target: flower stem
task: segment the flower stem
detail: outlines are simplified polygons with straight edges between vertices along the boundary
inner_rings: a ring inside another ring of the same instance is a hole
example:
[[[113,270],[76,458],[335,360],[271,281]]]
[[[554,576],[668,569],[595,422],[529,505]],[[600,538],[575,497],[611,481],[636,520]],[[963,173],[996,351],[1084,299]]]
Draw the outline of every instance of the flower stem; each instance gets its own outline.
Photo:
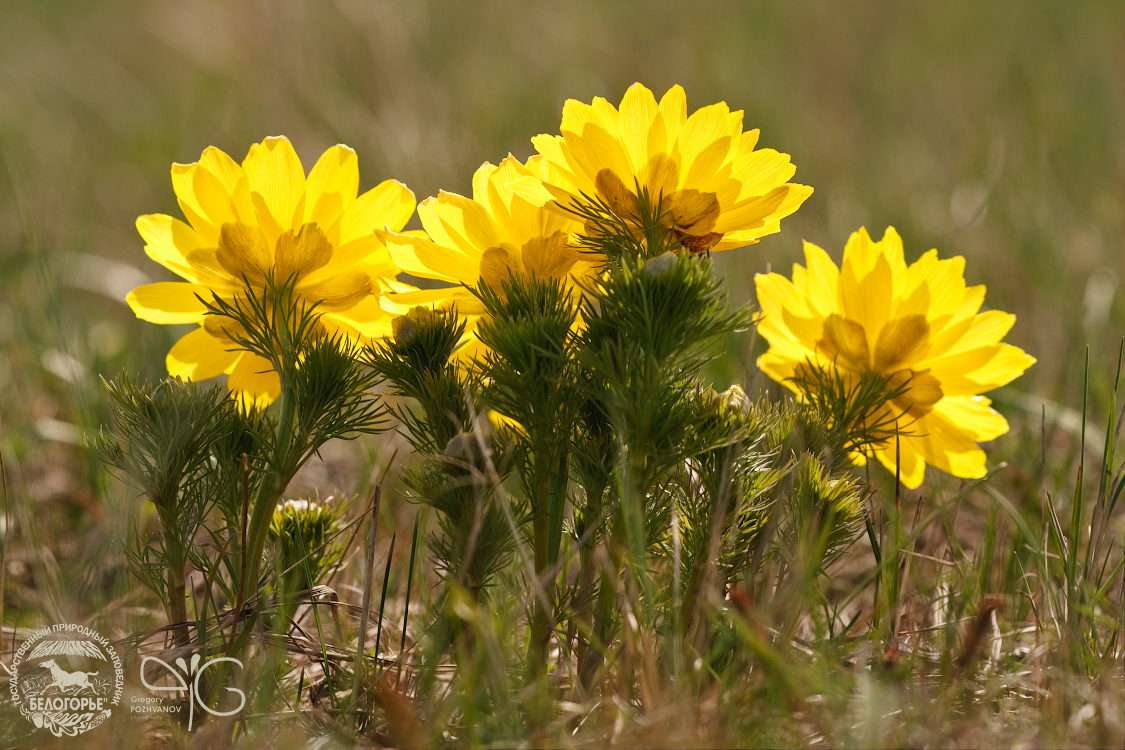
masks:
[[[285,378],[282,378],[281,411],[271,465],[253,500],[247,535],[247,546],[243,553],[247,562],[243,568],[245,576],[239,587],[249,596],[256,590],[271,520],[278,502],[296,470],[297,461],[293,460],[294,455],[300,456],[299,451],[294,451],[292,444],[295,409],[295,397]],[[256,617],[252,617],[235,639],[233,650],[242,652]],[[262,603],[260,599],[253,604],[255,612],[260,610]]]

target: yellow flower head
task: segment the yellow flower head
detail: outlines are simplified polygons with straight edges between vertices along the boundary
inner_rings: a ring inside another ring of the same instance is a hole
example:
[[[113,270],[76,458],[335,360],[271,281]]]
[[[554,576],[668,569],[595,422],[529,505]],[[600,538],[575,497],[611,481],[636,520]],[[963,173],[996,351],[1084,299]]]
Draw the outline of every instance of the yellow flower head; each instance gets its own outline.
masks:
[[[895,424],[900,434],[902,483],[913,489],[922,482],[927,463],[962,479],[985,476],[985,456],[975,442],[992,440],[1008,431],[1007,422],[981,393],[1009,383],[1036,361],[1019,348],[1000,342],[1014,323],[1016,316],[998,311],[979,312],[986,288],[965,286],[963,257],[940,260],[933,249],[907,267],[900,236],[889,227],[881,241],[873,241],[864,228],[851,235],[844,252],[842,267],[838,268],[821,248],[806,242],[804,248],[807,266],[794,265],[792,281],[777,273],[756,276],[757,295],[763,314],[759,330],[771,346],[758,362],[763,372],[799,392],[794,379],[807,367],[832,368],[851,382],[869,371],[889,377],[889,387],[902,394],[886,405],[878,423],[891,426],[873,447],[874,456],[893,473],[896,463]]]
[[[200,324],[172,347],[166,359],[169,373],[190,380],[202,380],[227,373],[229,389],[245,403],[267,404],[280,394],[280,381],[269,362],[236,346],[228,334],[234,321],[209,314],[198,297],[232,299],[249,287],[262,296],[268,272],[279,284],[296,275],[295,293],[308,303],[318,303],[323,330],[360,341],[389,332],[389,317],[378,302],[382,291],[409,289],[393,280],[397,271],[376,231],[387,226],[399,230],[407,223],[415,208],[414,196],[403,184],[389,179],[357,198],[359,178],[356,153],[342,144],[325,151],[307,177],[289,140],[273,136],[252,147],[241,165],[213,146],[204,151],[198,163],[172,165],[173,186],[187,223],[163,214],[140,216],[136,223],[150,257],[187,281],[161,282],[135,288],[126,299],[139,318],[161,324]]]
[[[650,90],[636,82],[626,92],[618,108],[598,96],[591,105],[571,99],[565,102],[559,136],[542,134],[532,139],[536,148],[558,171],[567,183],[546,180],[543,189],[523,188],[538,203],[553,199],[562,207],[575,205],[580,193],[600,198],[620,216],[627,218],[638,217],[637,185],[646,190],[652,203],[660,198],[665,224],[690,252],[719,251],[744,246],[779,230],[780,220],[795,211],[812,192],[811,187],[787,183],[796,171],[788,155],[769,149],[754,150],[760,131],[742,132],[743,111],[731,112],[725,102],[709,105],[688,116],[685,92],[679,85],[668,90],[658,103]]]
[[[514,182],[529,179],[564,181],[544,158],[533,155],[524,165],[510,155],[497,166],[485,162],[473,176],[473,198],[445,192],[427,199],[417,207],[427,237],[388,231],[381,234],[395,263],[402,271],[420,277],[459,285],[454,287],[389,294],[384,305],[390,312],[403,313],[414,306],[456,307],[458,313],[468,320],[468,330],[472,330],[484,311],[482,304],[466,287],[474,287],[481,281],[499,293],[502,281],[509,277],[571,279],[595,273],[597,261],[573,246],[571,234],[581,230],[582,224],[568,216],[536,205],[511,189]],[[465,346],[458,356],[471,354],[475,346]]]

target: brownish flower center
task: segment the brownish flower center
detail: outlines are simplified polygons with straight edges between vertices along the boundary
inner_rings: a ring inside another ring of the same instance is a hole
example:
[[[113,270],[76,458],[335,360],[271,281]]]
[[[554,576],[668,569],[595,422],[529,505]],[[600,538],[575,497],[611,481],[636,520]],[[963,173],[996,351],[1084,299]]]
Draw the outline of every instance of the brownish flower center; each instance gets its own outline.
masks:
[[[913,314],[893,318],[885,323],[879,332],[873,353],[869,345],[867,334],[863,326],[855,320],[833,313],[824,320],[822,338],[817,342],[817,351],[833,361],[837,367],[858,375],[868,372],[875,372],[889,377],[888,388],[892,391],[904,391],[892,401],[902,412],[919,417],[930,411],[943,396],[939,381],[927,370],[913,370],[904,366],[925,347],[928,340],[929,324],[923,315]]]
[[[348,310],[377,289],[369,275],[354,268],[344,268],[326,274],[319,280],[306,281],[313,272],[323,268],[332,260],[334,249],[332,243],[315,223],[306,223],[299,229],[282,233],[278,238],[271,253],[264,234],[258,227],[239,222],[229,222],[222,225],[217,248],[194,251],[188,258],[190,264],[201,272],[203,282],[217,285],[225,280],[216,277],[214,268],[219,267],[236,280],[247,285],[255,294],[264,295],[267,275],[272,272],[274,284],[279,285],[292,280],[296,294],[306,304],[318,304],[317,309],[323,311]],[[235,321],[224,317],[208,316],[203,326],[212,336],[229,341],[246,332]]]
[[[663,160],[658,164],[649,164],[650,179],[646,182],[653,193],[650,197],[654,204],[660,200],[661,221],[691,253],[707,252],[722,239],[723,234],[713,232],[721,213],[721,208],[715,193],[701,191],[694,189],[666,190],[665,185],[675,185],[676,179],[668,174],[668,164],[675,165],[669,160]],[[619,216],[636,225],[640,219],[637,195],[610,169],[606,168],[599,171],[595,178],[595,187],[600,198]]]
[[[513,275],[526,279],[563,278],[581,257],[577,249],[570,246],[567,232],[558,231],[547,236],[531,238],[518,249],[502,246],[488,248],[482,255],[479,268],[481,280],[497,293],[502,290],[502,282]]]

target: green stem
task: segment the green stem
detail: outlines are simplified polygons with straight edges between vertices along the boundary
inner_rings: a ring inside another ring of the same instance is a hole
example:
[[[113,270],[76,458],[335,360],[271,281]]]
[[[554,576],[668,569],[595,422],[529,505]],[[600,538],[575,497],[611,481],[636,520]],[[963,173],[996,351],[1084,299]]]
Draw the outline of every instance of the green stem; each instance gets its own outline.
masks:
[[[253,500],[247,537],[245,579],[240,583],[248,598],[256,591],[271,520],[278,502],[297,468],[292,456],[301,454],[292,450],[293,424],[296,406],[293,393],[282,378],[281,409],[276,440],[270,468]],[[253,616],[235,639],[232,650],[240,652],[244,649],[255,619]],[[259,611],[262,603],[260,599],[254,604],[255,611]]]
[[[588,691],[590,687],[586,666],[591,651],[590,642],[593,632],[593,589],[595,570],[595,554],[598,535],[583,527],[579,532],[584,537],[579,553],[579,567],[577,599],[574,617],[578,635],[576,650],[577,663],[579,667],[578,680],[583,691]],[[601,491],[591,489],[582,516],[587,524],[599,521],[601,509]]]
[[[551,564],[548,546],[550,520],[548,510],[548,492],[550,476],[537,465],[537,476],[535,482],[535,513],[533,523],[533,543],[536,592],[532,599],[532,610],[530,626],[530,638],[526,665],[526,676],[529,683],[534,681],[546,672],[551,630],[549,620],[550,616],[545,598],[550,595],[552,588],[544,578]]]
[[[171,564],[167,573],[168,616],[172,624],[186,623],[188,619],[186,604],[186,580],[183,563],[177,564]],[[186,646],[189,641],[189,627],[185,624],[173,629],[174,644],[178,647]]]
[[[186,594],[185,555],[184,544],[180,537],[179,528],[174,516],[169,509],[176,500],[176,491],[164,495],[172,498],[161,500],[157,497],[153,501],[157,508],[163,529],[164,545],[164,559],[167,569],[164,577],[165,581],[167,602],[167,614],[170,626],[188,622],[188,617],[185,600]],[[187,645],[190,639],[187,624],[173,628],[173,643],[178,647]]]
[[[593,624],[593,647],[588,650],[584,661],[579,668],[583,684],[590,686],[603,662],[610,636],[612,618],[616,603],[616,593],[609,569],[602,571]],[[608,541],[607,548],[610,568],[622,572],[625,552],[625,531],[622,511],[620,509],[611,517],[611,537]]]
[[[693,564],[691,572],[686,583],[680,608],[680,626],[684,633],[691,633],[693,626],[700,593],[702,589],[708,562],[704,560],[705,551],[696,550],[693,560]],[[702,647],[697,646],[701,652]]]
[[[527,678],[530,683],[546,672],[551,635],[553,630],[551,605],[553,601],[562,536],[562,518],[565,507],[569,454],[564,450],[539,450],[536,454],[533,535],[535,576],[542,591],[537,591],[533,599],[527,666]]]

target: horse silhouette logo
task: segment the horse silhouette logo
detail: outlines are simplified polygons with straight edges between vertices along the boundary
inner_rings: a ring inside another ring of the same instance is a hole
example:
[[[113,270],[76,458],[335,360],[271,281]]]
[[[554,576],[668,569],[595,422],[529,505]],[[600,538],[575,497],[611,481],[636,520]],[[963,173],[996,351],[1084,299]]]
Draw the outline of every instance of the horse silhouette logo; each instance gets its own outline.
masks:
[[[99,671],[89,672],[78,671],[74,672],[67,672],[60,667],[54,659],[43,661],[40,665],[49,669],[52,676],[51,687],[55,687],[64,692],[77,692],[83,689],[90,690],[96,689],[89,681],[89,677],[98,675]]]
[[[57,737],[78,735],[102,724],[119,704],[123,688],[123,670],[119,656],[106,638],[84,626],[65,624],[46,627],[32,634],[17,650],[11,665],[12,678],[9,683],[13,701],[23,716],[38,728],[45,728]],[[107,677],[100,668],[100,662],[112,663],[113,673]]]

